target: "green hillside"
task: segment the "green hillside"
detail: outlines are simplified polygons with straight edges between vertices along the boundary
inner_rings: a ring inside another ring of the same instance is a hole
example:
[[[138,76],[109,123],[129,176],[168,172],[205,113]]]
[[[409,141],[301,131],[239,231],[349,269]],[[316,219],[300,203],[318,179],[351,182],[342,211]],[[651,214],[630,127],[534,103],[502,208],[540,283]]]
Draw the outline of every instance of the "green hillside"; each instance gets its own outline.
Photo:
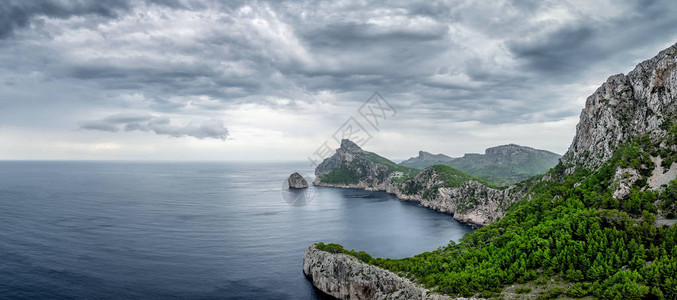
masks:
[[[557,164],[561,156],[555,153],[512,144],[509,145],[499,146],[487,149],[485,154],[467,154],[462,157],[457,158],[453,158],[440,154],[434,155],[424,152],[420,152],[418,157],[415,157],[402,162],[401,165],[420,169],[439,164],[447,165],[474,176],[478,177],[494,184],[503,186],[513,184],[527,179],[533,176],[545,173],[551,168]]]

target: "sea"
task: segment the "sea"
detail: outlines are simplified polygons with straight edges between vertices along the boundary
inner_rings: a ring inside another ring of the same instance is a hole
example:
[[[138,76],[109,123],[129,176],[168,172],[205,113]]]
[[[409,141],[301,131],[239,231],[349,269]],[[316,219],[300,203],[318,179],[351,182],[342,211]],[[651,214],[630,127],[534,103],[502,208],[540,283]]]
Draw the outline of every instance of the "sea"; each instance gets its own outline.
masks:
[[[313,172],[307,162],[141,162],[119,161],[1,161],[0,166],[0,299],[318,299],[318,294],[302,272],[303,253],[314,242],[339,243],[348,249],[363,250],[375,257],[404,258],[443,246],[473,230],[470,226],[457,222],[449,215],[433,211],[382,192],[320,187],[290,193],[286,185],[287,176],[296,171],[312,182]]]

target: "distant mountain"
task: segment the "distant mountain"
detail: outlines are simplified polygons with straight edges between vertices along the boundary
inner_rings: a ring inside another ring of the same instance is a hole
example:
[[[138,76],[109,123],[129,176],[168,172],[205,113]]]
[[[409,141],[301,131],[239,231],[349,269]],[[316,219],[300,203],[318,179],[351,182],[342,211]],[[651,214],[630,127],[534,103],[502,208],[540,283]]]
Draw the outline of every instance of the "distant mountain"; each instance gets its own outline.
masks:
[[[419,155],[417,157],[413,157],[401,162],[400,164],[406,166],[414,168],[423,169],[435,165],[440,164],[444,164],[453,160],[455,158],[442,154],[433,154],[423,151],[419,151]]]
[[[498,185],[509,185],[529,178],[535,175],[542,174],[546,172],[557,164],[561,156],[552,152],[514,144],[509,144],[486,149],[484,154],[471,153],[459,158],[453,158],[443,154],[434,155],[423,151],[419,151],[419,156],[411,158],[402,162],[401,165],[409,167],[422,169],[433,165],[442,164],[450,166],[469,174]]]

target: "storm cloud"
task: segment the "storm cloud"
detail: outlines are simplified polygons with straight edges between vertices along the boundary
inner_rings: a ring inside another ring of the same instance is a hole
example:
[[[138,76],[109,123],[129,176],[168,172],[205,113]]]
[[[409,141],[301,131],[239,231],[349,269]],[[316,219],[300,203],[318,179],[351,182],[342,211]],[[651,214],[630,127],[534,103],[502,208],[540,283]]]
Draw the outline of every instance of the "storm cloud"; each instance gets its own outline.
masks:
[[[126,0],[104,1],[11,0],[0,2],[0,117],[5,128],[36,130],[60,130],[87,129],[83,132],[114,132],[117,138],[136,132],[155,133],[160,136],[210,138],[260,145],[283,144],[290,137],[303,136],[305,148],[332,132],[376,90],[397,107],[401,121],[392,125],[390,137],[430,139],[443,135],[447,145],[470,148],[507,142],[526,143],[562,153],[568,145],[574,122],[584,100],[609,75],[629,71],[635,64],[677,41],[677,2],[668,0],[640,1],[597,1],[594,5],[577,1],[390,1],[368,2],[340,1],[172,1]],[[558,136],[517,135],[496,137],[483,130],[530,126],[544,128],[541,124],[557,124]]]

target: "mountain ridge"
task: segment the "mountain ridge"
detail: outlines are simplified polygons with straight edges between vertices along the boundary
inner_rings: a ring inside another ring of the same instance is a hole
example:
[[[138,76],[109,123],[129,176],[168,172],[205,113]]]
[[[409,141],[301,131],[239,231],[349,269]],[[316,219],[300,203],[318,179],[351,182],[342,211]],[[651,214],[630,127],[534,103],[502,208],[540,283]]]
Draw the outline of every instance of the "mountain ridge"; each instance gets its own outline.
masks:
[[[511,143],[509,144],[496,146],[485,149],[484,154],[476,153],[467,153],[461,157],[452,157],[442,154],[434,155],[424,151],[419,151],[419,156],[410,158],[399,163],[404,166],[422,169],[437,164],[444,164],[460,170],[464,172],[498,185],[510,185],[527,179],[536,175],[543,174],[558,163],[560,155],[549,151]]]

